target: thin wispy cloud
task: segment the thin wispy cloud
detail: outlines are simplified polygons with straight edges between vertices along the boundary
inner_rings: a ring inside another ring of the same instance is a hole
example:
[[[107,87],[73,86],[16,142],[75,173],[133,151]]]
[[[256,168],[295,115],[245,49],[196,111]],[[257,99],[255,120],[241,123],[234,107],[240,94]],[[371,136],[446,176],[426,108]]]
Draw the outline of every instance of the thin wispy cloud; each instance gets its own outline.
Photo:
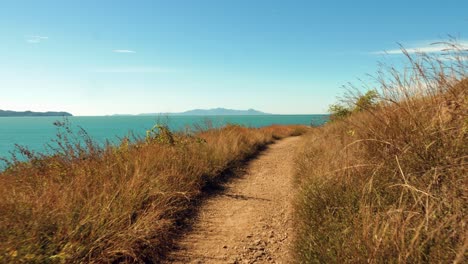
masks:
[[[46,36],[33,35],[31,36],[26,36],[26,41],[29,43],[36,44],[34,43],[39,43],[43,41],[48,40],[48,37]]]
[[[408,54],[421,53],[441,53],[445,51],[449,50],[453,47],[451,47],[445,43],[430,42],[425,44],[414,46],[410,46],[406,47],[405,45],[401,45]],[[392,50],[377,51],[371,52],[371,54],[380,55],[394,55],[403,54],[403,50],[401,49],[390,49]],[[456,43],[458,47],[459,48],[463,50],[468,50],[468,41],[460,41]]]
[[[174,70],[166,68],[158,67],[110,67],[106,68],[101,68],[93,70],[93,72],[102,73],[167,73],[174,72]]]
[[[136,53],[136,51],[124,49],[117,49],[112,51],[115,53]]]
[[[439,60],[446,61],[468,61],[468,56],[456,56],[458,57],[450,56],[446,56],[438,59],[441,59]]]

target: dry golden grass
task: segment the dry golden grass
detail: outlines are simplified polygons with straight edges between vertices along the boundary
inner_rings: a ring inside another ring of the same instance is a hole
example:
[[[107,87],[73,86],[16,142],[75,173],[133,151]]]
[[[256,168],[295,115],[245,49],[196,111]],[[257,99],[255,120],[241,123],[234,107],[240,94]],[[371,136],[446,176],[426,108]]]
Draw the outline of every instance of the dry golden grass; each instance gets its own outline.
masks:
[[[378,104],[345,118],[314,129],[297,158],[297,184],[301,188],[296,203],[296,219],[298,234],[295,244],[297,261],[303,263],[462,263],[466,258],[468,242],[467,215],[468,203],[467,191],[468,153],[468,88],[466,52],[453,46],[458,59],[451,61],[441,60],[425,55],[408,56],[411,70],[403,73],[391,69],[380,76],[379,100]],[[357,102],[358,97],[353,97],[350,102]]]
[[[129,144],[125,138],[119,146],[98,147],[88,138],[84,144],[72,140],[65,134],[59,136],[60,147],[53,156],[31,156],[29,162],[17,162],[0,174],[0,263],[68,263],[157,262],[172,244],[179,222],[184,220],[187,211],[201,195],[202,188],[217,178],[221,173],[255,153],[260,148],[276,139],[300,133],[305,128],[297,126],[274,126],[257,129],[231,125],[223,128],[206,130],[192,136],[185,134],[172,134],[163,127],[148,134],[148,139]],[[29,154],[26,149],[23,154]]]

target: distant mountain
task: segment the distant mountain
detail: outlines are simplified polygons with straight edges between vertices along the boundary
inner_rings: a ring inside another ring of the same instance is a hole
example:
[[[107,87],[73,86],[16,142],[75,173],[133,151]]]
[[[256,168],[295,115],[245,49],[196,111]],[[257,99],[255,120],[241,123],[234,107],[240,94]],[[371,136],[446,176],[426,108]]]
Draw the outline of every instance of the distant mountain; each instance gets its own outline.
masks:
[[[268,115],[268,113],[266,113],[252,109],[244,110],[237,110],[221,108],[216,108],[212,109],[197,109],[186,111],[178,114],[183,115]]]
[[[53,116],[71,116],[73,115],[67,112],[39,112],[25,111],[21,112],[6,110],[0,110],[0,117],[34,117]]]
[[[178,113],[155,113],[139,114],[142,115],[146,116],[153,115],[172,115],[201,116],[222,115],[271,115],[268,113],[266,113],[252,109],[244,110],[237,110],[221,108],[216,108],[212,109],[196,109]]]

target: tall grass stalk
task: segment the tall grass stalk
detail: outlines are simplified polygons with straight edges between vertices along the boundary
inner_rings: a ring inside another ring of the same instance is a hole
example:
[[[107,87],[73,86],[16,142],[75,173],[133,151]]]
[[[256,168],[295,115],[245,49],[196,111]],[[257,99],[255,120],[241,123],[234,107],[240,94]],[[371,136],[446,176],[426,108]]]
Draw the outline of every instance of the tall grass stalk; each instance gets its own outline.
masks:
[[[298,228],[295,250],[298,262],[305,263],[451,263],[461,263],[465,261],[468,243],[467,215],[468,203],[467,189],[468,185],[468,107],[467,50],[451,42],[445,44],[448,48],[445,55],[411,54],[402,49],[409,62],[404,70],[386,66],[375,79],[379,82],[374,89],[379,99],[371,106],[319,128],[313,129],[297,158],[297,183],[301,190],[296,201],[296,221]],[[347,105],[355,105],[364,94],[351,88],[345,100]]]

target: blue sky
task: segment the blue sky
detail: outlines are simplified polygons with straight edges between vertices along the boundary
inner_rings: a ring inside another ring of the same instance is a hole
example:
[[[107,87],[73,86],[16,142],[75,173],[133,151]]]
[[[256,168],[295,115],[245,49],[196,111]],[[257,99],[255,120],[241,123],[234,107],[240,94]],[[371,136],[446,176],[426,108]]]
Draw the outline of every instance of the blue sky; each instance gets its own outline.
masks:
[[[342,85],[375,72],[378,61],[399,59],[402,55],[397,52],[384,56],[378,51],[398,49],[397,41],[409,48],[427,49],[430,43],[446,39],[449,34],[459,38],[464,43],[468,38],[468,1],[329,1],[221,0],[121,1],[93,0],[69,1],[3,0],[0,9],[0,109],[41,111],[52,110],[68,111],[76,115],[102,115],[120,113],[176,112],[196,108],[224,107],[238,109],[253,108],[268,112],[282,114],[299,114],[324,113],[330,104],[343,92]]]

